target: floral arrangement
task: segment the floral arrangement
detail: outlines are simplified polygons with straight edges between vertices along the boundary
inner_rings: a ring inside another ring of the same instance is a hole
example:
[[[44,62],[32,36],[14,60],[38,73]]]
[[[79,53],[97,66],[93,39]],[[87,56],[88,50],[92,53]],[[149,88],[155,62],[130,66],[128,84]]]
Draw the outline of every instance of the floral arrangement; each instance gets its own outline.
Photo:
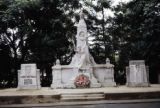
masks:
[[[90,85],[90,81],[88,77],[83,74],[82,74],[78,76],[77,76],[74,82],[75,86],[78,88],[88,88]]]

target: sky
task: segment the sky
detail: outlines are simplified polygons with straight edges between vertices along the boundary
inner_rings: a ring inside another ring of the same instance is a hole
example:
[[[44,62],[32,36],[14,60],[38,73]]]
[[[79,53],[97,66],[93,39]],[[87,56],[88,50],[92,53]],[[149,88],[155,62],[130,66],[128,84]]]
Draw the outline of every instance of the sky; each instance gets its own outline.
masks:
[[[128,2],[132,0],[111,0],[111,6],[115,6],[119,4],[121,2],[127,3]],[[110,16],[113,17],[114,17],[114,15],[113,11],[112,11],[109,9],[105,9],[105,16],[106,18]],[[90,44],[91,44],[94,42],[91,40],[95,39],[93,37],[89,37],[88,39]],[[99,16],[100,20],[102,18],[102,14],[100,13],[93,13],[97,15],[98,18]]]
[[[128,2],[132,0],[111,0],[112,3],[111,6],[115,6],[119,4],[121,2],[127,3]],[[112,11],[110,10],[106,10],[106,16],[109,16],[113,17],[114,15]]]
[[[120,2],[128,2],[132,0],[110,0],[113,2],[112,5],[113,6],[119,5],[117,4]]]
[[[100,13],[98,13],[92,10],[92,9],[85,6],[82,8],[84,8],[92,13],[90,14],[94,14],[93,15],[98,17],[100,20],[102,18],[102,14]],[[132,0],[111,0],[111,7],[113,7],[117,5],[121,2],[127,3],[128,2]],[[112,11],[109,9],[105,9],[105,16],[106,18],[110,16],[113,17],[114,17],[114,15],[113,11]],[[95,0],[93,1],[91,2],[96,5],[97,4],[97,0]],[[83,3],[83,2],[82,1],[82,3]]]

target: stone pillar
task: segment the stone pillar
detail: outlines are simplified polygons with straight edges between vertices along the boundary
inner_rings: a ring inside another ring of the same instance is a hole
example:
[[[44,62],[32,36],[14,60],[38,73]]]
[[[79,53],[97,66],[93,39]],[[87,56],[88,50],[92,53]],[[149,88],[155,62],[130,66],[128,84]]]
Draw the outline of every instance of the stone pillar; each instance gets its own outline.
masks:
[[[51,88],[55,89],[58,88],[63,88],[62,79],[61,73],[62,75],[60,62],[58,59],[56,62],[56,65],[52,67],[52,81]]]
[[[41,87],[40,83],[41,85],[40,81],[40,69],[38,69],[36,70],[37,76],[36,74],[37,78],[36,77],[37,81],[37,89],[40,89]]]
[[[105,87],[111,87],[116,86],[116,84],[114,80],[114,65],[111,64],[109,58],[106,58],[106,64],[105,69],[106,75],[104,77],[104,82],[102,82],[102,86]]]

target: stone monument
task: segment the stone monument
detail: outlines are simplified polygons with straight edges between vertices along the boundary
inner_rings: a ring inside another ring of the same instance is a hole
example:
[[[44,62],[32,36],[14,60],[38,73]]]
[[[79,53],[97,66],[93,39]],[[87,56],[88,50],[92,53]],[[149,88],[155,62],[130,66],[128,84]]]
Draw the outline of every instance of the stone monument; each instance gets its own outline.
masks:
[[[40,71],[41,70],[37,69],[36,64],[21,64],[21,70],[18,70],[18,89],[39,89],[41,88],[40,83]]]
[[[68,65],[60,65],[60,61],[58,60],[56,61],[56,65],[52,67],[52,81],[51,88],[69,88],[84,87],[88,86],[91,87],[99,87],[114,86],[116,85],[114,81],[114,65],[110,64],[110,61],[107,57],[106,62],[106,64],[96,64],[94,60],[89,51],[88,44],[88,36],[87,27],[85,22],[83,13],[81,13],[80,18],[80,20],[77,26],[76,45],[75,52],[76,52],[72,59],[71,63]]]
[[[126,67],[126,79],[127,77],[126,85],[132,87],[145,87],[149,86],[149,71],[148,67],[145,66],[145,61],[143,60],[132,60],[130,61],[129,62],[129,67]]]

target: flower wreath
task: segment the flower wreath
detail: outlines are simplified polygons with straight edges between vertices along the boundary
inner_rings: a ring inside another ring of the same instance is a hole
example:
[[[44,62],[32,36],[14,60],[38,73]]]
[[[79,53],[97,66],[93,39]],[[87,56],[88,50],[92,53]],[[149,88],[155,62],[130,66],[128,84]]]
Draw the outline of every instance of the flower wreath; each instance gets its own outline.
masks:
[[[74,83],[77,88],[88,88],[90,86],[90,82],[89,77],[85,76],[87,75],[82,74],[80,75],[75,78],[75,79]]]

